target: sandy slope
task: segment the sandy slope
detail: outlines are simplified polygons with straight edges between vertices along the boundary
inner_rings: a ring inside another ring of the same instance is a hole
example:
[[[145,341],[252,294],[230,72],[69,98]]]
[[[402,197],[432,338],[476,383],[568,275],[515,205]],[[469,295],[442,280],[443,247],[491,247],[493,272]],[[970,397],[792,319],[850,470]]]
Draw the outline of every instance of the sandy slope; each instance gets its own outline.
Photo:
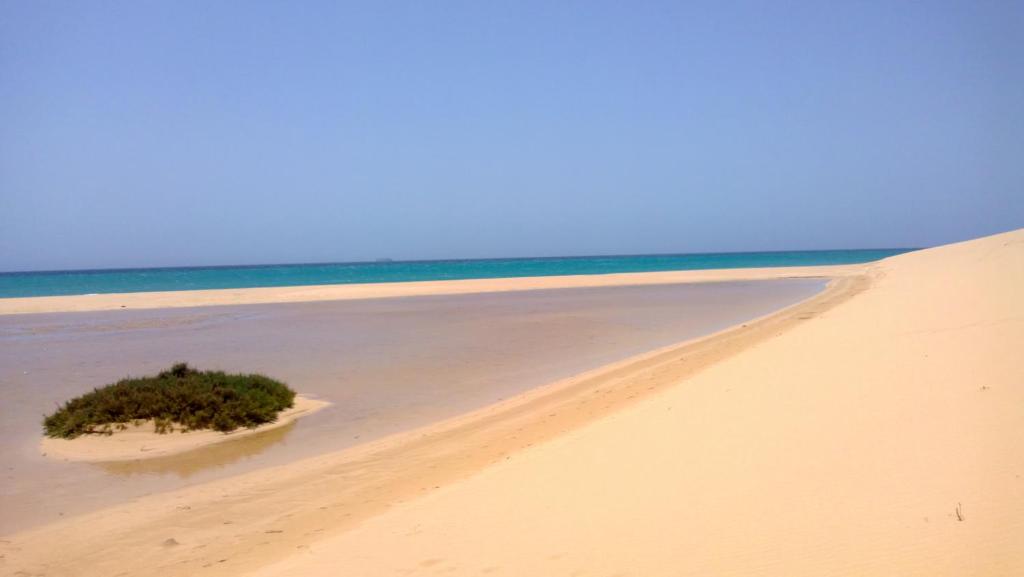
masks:
[[[1024,575],[1024,318],[1024,230],[903,256],[858,269],[863,273],[833,283],[825,293],[779,313],[696,342],[673,347],[559,383],[465,417],[340,453],[160,495],[10,537],[0,544],[0,571],[53,575],[431,575]]]
[[[874,266],[874,287],[851,301],[620,412],[541,446],[524,451],[468,480],[396,508],[259,573],[263,575],[361,575],[426,574],[479,575],[1024,575],[1024,274],[1024,232],[1017,232],[894,258]]]

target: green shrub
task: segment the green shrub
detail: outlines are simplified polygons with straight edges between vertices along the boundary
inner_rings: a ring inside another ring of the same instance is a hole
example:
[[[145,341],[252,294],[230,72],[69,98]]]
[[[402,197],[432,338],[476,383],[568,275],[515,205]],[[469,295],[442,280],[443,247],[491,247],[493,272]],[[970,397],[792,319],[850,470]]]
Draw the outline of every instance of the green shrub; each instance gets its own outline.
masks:
[[[242,427],[253,427],[275,421],[279,412],[293,406],[295,392],[282,383],[261,375],[227,374],[220,371],[197,371],[182,362],[153,377],[124,379],[68,401],[54,413],[44,418],[43,424],[46,436],[70,439],[85,434],[110,434],[115,428],[125,429],[129,423],[153,419],[158,433],[170,432],[176,427],[186,430],[209,429],[226,432]]]

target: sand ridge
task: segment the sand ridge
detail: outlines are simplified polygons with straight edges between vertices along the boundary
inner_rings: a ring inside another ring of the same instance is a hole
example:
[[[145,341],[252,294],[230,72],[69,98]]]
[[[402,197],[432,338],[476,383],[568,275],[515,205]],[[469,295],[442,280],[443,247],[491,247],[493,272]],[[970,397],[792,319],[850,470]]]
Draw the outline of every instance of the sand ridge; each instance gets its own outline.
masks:
[[[948,575],[1024,575],[1024,366],[1018,358],[1024,336],[1024,233],[1019,231],[887,259],[870,267],[871,287],[845,302],[719,362],[660,393],[515,456],[441,492],[402,505],[255,573],[261,577],[329,575],[336,566],[358,575],[423,574],[472,575]]]

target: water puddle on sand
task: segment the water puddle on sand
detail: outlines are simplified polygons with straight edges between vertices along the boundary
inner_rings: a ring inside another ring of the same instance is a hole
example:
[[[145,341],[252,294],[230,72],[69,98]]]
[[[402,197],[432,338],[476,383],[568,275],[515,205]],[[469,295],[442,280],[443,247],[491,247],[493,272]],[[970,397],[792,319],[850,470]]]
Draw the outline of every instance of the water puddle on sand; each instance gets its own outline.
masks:
[[[179,309],[0,316],[0,463],[4,463],[0,488],[0,535],[152,493],[186,486],[340,449],[469,411],[543,384],[663,346],[707,334],[801,301],[824,288],[824,280],[791,279],[768,281],[547,290],[505,293]],[[175,456],[108,464],[58,462],[39,454],[40,418],[64,400],[123,377],[155,373],[179,360],[201,368],[264,373],[287,382],[300,393],[328,400],[334,404],[291,425]]]

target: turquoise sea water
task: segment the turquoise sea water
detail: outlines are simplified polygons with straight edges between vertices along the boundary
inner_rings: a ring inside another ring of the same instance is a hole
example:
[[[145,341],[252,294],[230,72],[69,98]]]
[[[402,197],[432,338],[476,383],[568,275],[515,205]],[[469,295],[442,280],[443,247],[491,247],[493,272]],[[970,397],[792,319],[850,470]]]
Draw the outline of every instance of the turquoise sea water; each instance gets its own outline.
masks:
[[[421,261],[198,267],[0,273],[0,298],[83,294],[263,287],[490,278],[569,275],[731,268],[802,266],[863,263],[906,252],[914,249],[873,249],[869,250],[850,250],[607,256]]]

